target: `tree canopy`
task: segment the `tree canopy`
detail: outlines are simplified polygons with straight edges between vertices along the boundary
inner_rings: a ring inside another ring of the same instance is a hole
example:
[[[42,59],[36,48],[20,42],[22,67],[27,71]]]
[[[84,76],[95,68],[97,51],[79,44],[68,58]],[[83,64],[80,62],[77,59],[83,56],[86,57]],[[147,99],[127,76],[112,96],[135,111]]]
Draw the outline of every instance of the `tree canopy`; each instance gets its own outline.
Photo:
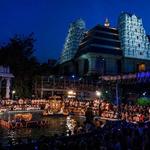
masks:
[[[5,65],[9,66],[11,71],[14,75],[15,76],[14,81],[13,87],[16,91],[16,94],[20,97],[30,97],[32,94],[33,79],[35,75],[37,75],[39,64],[36,59],[34,55],[34,43],[35,41],[33,33],[32,33],[27,36],[25,36],[15,35],[14,37],[10,38],[9,42],[5,45],[2,45],[0,48],[0,65]]]

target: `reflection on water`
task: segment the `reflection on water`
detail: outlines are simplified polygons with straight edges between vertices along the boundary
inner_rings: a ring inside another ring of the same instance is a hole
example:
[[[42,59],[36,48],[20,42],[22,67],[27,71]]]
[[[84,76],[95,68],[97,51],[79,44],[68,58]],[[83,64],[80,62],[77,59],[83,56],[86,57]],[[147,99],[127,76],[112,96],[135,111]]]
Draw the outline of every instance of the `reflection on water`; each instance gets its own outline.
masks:
[[[55,134],[59,134],[67,132],[66,131],[66,118],[64,117],[59,118],[49,117],[43,118],[41,114],[42,113],[32,113],[33,117],[33,120],[48,120],[49,122],[50,123],[48,128],[26,128],[11,130],[6,129],[2,128],[0,128],[0,143],[3,143],[4,145],[8,143],[9,139],[11,139],[13,143],[16,143],[16,139],[21,138],[27,137],[38,138],[43,135],[47,136],[51,136]],[[11,119],[14,117],[15,113],[10,113],[12,114],[5,114],[0,116],[0,118],[2,118],[6,120]]]
[[[71,135],[75,134],[74,133],[74,129],[77,123],[75,119],[70,116],[68,116],[66,120],[66,124],[69,130],[67,131],[71,131]],[[67,133],[67,135],[68,135],[68,134]]]
[[[59,134],[66,133],[66,132],[68,129],[67,123],[67,118],[65,117],[42,117],[42,113],[40,112],[32,113],[33,119],[34,120],[45,120],[49,122],[49,127],[47,128],[26,128],[11,130],[6,129],[2,128],[0,128],[0,143],[4,144],[2,145],[7,145],[9,141],[9,139],[11,140],[13,144],[16,144],[18,138],[22,138],[31,137],[35,139],[38,138],[43,135],[46,136],[51,136],[55,134]],[[11,119],[13,118],[16,113],[6,114],[2,115],[1,114],[0,118],[2,118],[6,120]],[[84,120],[82,118],[75,118],[75,120],[79,120],[77,121],[81,122]]]

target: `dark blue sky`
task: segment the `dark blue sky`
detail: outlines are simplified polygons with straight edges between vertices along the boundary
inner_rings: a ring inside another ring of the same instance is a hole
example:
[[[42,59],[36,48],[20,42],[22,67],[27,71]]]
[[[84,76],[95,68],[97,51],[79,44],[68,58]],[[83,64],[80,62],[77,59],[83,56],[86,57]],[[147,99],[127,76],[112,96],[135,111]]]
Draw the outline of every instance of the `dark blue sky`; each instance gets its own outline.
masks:
[[[36,50],[35,54],[40,61],[47,61],[48,58],[58,58],[62,50],[66,35],[68,30],[69,24],[71,22],[78,18],[81,18],[85,20],[87,28],[91,28],[97,24],[103,24],[106,17],[108,17],[112,26],[115,26],[117,22],[117,19],[121,11],[127,11],[131,13],[134,13],[139,16],[142,17],[145,29],[147,33],[150,33],[150,0],[0,0],[0,42],[4,42],[8,41],[9,37],[11,37],[15,34],[24,34],[26,35],[34,31],[36,40],[35,46]]]

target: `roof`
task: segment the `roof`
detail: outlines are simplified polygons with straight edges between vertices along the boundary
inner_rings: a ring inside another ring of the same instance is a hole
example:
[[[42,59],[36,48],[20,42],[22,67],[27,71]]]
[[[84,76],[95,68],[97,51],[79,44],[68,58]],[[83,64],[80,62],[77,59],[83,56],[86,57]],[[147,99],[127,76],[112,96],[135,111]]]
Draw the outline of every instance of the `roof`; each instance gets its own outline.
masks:
[[[122,14],[126,14],[131,17],[134,15],[139,19],[140,19],[142,18],[132,13],[126,12],[121,12],[121,16]]]
[[[10,73],[0,73],[0,77],[13,78],[14,78],[14,75]]]
[[[88,46],[87,46],[82,49],[78,50],[78,51],[75,57],[78,57],[84,54],[91,52],[93,53],[106,54],[122,56],[122,50],[120,49],[121,50],[108,48],[102,47],[104,48],[100,47],[99,47],[95,45],[90,45]]]

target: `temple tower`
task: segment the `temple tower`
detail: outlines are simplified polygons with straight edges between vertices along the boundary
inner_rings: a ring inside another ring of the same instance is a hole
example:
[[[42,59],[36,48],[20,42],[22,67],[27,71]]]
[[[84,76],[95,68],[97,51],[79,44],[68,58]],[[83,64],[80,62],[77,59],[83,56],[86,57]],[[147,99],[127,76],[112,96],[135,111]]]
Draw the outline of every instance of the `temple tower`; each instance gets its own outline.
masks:
[[[118,25],[119,35],[124,56],[130,58],[134,58],[145,59],[150,60],[150,45],[149,41],[148,36],[147,36],[143,26],[142,19],[138,17],[133,14],[126,13],[122,13],[119,18]]]
[[[85,22],[81,19],[79,19],[75,21],[70,24],[70,26],[67,37],[66,38],[66,39],[62,53],[60,60],[60,64],[61,64],[72,59],[75,55],[79,46],[80,42],[83,38],[83,36],[85,29]]]

